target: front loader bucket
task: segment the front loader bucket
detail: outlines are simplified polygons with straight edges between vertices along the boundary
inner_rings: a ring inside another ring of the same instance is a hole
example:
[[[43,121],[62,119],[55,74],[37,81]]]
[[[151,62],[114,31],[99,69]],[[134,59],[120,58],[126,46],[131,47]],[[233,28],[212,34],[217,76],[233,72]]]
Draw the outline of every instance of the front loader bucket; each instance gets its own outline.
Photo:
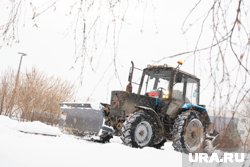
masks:
[[[67,130],[70,130],[74,132],[72,133],[77,133],[82,135],[87,134],[97,135],[99,133],[102,128],[103,122],[104,122],[104,118],[103,111],[101,110],[97,110],[92,108],[78,107],[62,107],[61,109],[62,113],[61,117],[60,126]]]

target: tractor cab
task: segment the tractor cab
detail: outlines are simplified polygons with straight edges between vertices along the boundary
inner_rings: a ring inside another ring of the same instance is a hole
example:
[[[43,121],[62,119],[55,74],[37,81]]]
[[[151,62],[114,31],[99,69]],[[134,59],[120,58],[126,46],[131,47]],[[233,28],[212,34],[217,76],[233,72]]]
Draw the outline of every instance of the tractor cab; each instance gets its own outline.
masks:
[[[135,68],[133,62],[129,74],[129,82],[125,91],[112,91],[111,98],[110,112],[106,124],[113,126],[118,135],[120,135],[122,140],[125,145],[129,145],[133,147],[146,147],[144,146],[161,147],[166,139],[172,140],[175,150],[188,153],[189,152],[194,153],[211,147],[211,141],[205,138],[204,134],[208,133],[208,127],[210,124],[210,120],[205,107],[199,105],[200,81],[196,76],[183,71],[179,68],[182,63],[178,61],[178,66],[174,68],[166,65],[150,65],[142,70]],[[133,78],[134,70],[140,70],[142,74],[139,81],[135,82],[134,83]]]
[[[155,65],[148,65],[148,67],[143,70],[142,69],[142,74],[141,78],[140,83],[137,83],[139,86],[137,92],[137,94],[143,95],[147,96],[161,99],[166,101],[171,99],[180,101],[184,103],[188,102],[189,103],[195,104],[199,104],[200,81],[196,76],[187,73],[183,71],[179,70],[179,64],[176,68],[165,65],[153,66]],[[130,70],[130,71],[129,83],[133,83],[137,84],[132,81],[133,70]],[[133,64],[131,68],[134,68]]]

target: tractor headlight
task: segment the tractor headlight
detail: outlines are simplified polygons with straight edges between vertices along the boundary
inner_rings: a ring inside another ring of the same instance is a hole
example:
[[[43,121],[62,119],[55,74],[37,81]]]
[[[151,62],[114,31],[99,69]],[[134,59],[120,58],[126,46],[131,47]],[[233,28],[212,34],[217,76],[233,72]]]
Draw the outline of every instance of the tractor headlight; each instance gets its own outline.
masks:
[[[162,95],[163,100],[164,99],[168,99],[169,97],[169,91],[167,90],[163,90]]]

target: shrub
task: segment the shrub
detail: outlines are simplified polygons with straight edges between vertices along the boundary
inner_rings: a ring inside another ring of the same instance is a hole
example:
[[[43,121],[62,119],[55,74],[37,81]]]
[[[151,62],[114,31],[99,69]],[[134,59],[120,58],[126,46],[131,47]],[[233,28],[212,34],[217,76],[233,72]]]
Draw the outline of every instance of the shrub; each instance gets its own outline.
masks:
[[[2,77],[0,88],[1,106],[1,114],[7,115],[11,117],[15,117],[21,120],[32,121],[38,120],[50,124],[57,124],[60,112],[59,103],[63,101],[68,101],[72,99],[73,93],[73,86],[67,82],[59,78],[46,76],[46,75],[33,68],[31,72],[27,72],[19,76],[18,82],[14,82],[13,78],[16,78],[12,70],[6,71]]]

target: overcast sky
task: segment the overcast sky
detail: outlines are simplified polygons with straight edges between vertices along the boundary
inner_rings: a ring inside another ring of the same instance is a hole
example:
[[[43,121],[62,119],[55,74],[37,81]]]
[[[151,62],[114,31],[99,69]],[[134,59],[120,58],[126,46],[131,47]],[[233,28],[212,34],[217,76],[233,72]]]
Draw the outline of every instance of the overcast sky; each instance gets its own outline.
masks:
[[[181,27],[183,22],[188,13],[195,4],[196,0],[184,0],[166,1],[154,0],[150,1],[141,2],[141,5],[135,5],[131,4],[125,18],[125,22],[123,23],[119,38],[119,43],[117,51],[117,67],[121,85],[120,84],[118,78],[114,73],[112,39],[107,43],[102,51],[93,52],[94,56],[91,66],[86,63],[84,70],[83,84],[79,88],[75,100],[80,101],[84,101],[89,97],[95,101],[101,101],[109,103],[110,91],[124,89],[127,83],[127,78],[131,59],[137,67],[144,68],[147,64],[151,64],[165,56],[187,51],[194,49],[194,45],[198,37],[198,27],[191,30],[187,36],[182,35]],[[79,86],[80,64],[74,64],[75,43],[74,43],[72,26],[75,20],[75,15],[69,15],[70,7],[70,2],[65,0],[57,1],[56,8],[51,8],[40,16],[35,21],[31,21],[32,14],[28,4],[24,19],[25,26],[19,27],[19,35],[20,43],[15,44],[11,47],[3,47],[0,51],[0,63],[1,61],[0,72],[4,71],[8,67],[13,67],[16,71],[20,57],[16,52],[25,52],[28,56],[23,59],[21,70],[23,72],[27,69],[35,67],[49,75],[55,75],[74,82],[77,87]],[[205,69],[194,72],[192,55],[187,60],[185,55],[179,58],[167,59],[160,62],[175,67],[177,60],[181,59],[186,60],[182,69],[196,75],[202,79],[201,88],[205,87],[208,80],[208,76]],[[207,104],[207,97],[211,96],[211,89],[202,91],[201,103]],[[37,0],[33,2],[41,5],[41,9],[50,4],[50,1],[39,1]],[[196,15],[208,8],[209,4],[204,3]],[[201,40],[201,47],[206,45],[207,40]],[[206,63],[206,55],[201,62]],[[204,65],[198,66],[198,69],[202,69]],[[206,36],[212,35],[208,33]]]

